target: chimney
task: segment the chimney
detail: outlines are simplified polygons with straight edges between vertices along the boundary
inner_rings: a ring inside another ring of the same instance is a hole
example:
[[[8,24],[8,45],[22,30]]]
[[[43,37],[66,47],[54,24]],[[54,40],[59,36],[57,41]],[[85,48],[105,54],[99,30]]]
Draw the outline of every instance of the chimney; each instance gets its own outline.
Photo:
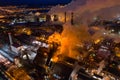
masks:
[[[72,13],[71,11],[71,25],[74,25],[73,19],[74,15],[73,11]]]
[[[12,33],[8,33],[10,44],[11,46],[13,44],[11,34]]]
[[[66,11],[64,14],[64,20],[66,24]]]

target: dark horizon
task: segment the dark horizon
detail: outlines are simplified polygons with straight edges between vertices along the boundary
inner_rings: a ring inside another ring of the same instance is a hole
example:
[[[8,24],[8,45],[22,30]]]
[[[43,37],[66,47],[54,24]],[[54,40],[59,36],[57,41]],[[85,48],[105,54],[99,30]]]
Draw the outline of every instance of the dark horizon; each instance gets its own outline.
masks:
[[[64,4],[70,3],[72,0],[43,0],[45,1],[41,0],[36,0],[38,1],[30,0],[0,0],[0,6],[19,6],[23,5],[32,6],[44,6],[51,5]]]

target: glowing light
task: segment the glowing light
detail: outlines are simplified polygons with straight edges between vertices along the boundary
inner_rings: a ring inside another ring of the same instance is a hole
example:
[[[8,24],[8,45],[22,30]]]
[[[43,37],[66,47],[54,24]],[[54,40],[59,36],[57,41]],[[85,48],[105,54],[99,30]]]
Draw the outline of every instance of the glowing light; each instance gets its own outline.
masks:
[[[41,41],[34,41],[31,43],[36,44],[42,47],[48,48],[49,46],[49,44],[40,42]]]
[[[53,62],[57,62],[59,60],[58,57],[54,57],[50,60]]]
[[[102,40],[98,39],[94,42],[96,44],[100,42]]]
[[[24,33],[28,35],[31,35],[32,32],[31,29],[27,28],[21,28],[16,30],[16,34],[20,34]]]
[[[59,43],[61,42],[61,38],[62,39],[60,34],[55,32],[55,33],[48,38],[48,42],[50,43],[54,42]]]

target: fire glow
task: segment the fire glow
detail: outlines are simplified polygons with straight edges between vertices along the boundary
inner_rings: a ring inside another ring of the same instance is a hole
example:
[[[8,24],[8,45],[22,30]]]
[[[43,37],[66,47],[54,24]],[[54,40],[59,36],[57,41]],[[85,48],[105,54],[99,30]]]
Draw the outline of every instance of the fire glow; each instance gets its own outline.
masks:
[[[69,23],[64,25],[64,29],[62,33],[63,34],[56,33],[56,32],[48,38],[48,42],[52,43],[53,42],[60,44],[60,45],[57,51],[54,56],[58,56],[59,55],[71,57],[76,59],[76,58],[80,56],[80,53],[78,49],[80,48],[78,47],[82,47],[83,44],[81,43],[88,40],[89,41],[90,40],[90,36],[88,32],[87,33],[87,28],[86,28],[83,26],[75,26],[69,24]]]

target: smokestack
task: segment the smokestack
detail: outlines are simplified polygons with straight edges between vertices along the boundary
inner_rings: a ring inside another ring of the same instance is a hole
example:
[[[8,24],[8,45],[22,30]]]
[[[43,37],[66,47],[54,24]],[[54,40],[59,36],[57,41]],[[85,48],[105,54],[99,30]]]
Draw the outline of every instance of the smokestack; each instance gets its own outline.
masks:
[[[10,44],[11,46],[13,44],[11,34],[12,33],[8,33]]]
[[[66,11],[64,14],[65,19],[64,17],[65,24],[66,22]]]
[[[74,25],[73,18],[74,14],[75,13],[71,12],[71,25]]]

